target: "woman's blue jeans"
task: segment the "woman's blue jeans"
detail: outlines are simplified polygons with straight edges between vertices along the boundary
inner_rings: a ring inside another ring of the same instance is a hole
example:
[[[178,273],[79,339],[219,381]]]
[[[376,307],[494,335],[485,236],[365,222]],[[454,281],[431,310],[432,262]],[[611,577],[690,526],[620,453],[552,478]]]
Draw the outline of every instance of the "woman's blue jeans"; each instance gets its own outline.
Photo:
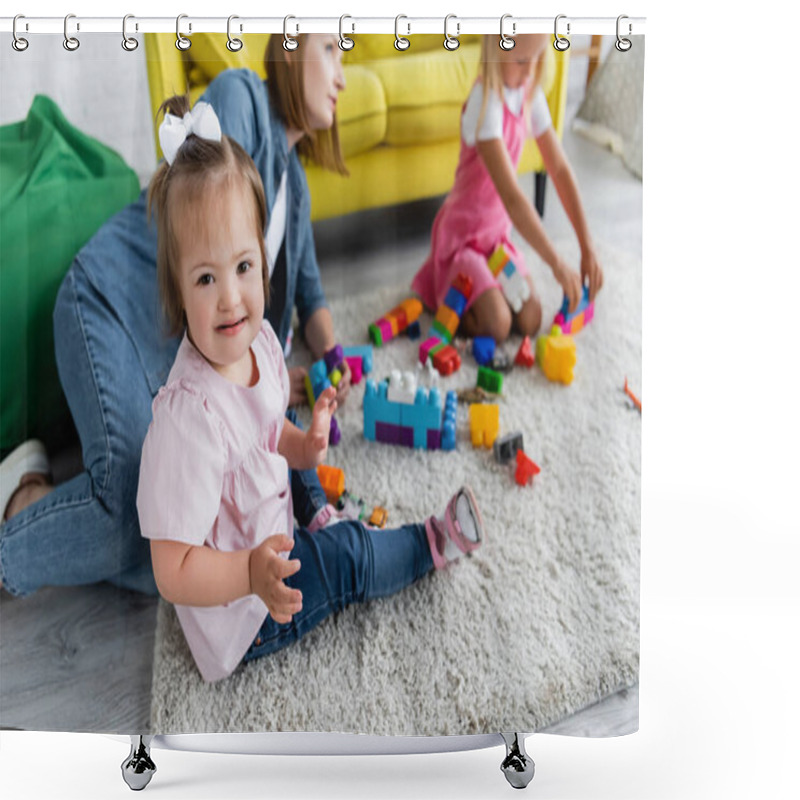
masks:
[[[45,585],[78,585],[107,581],[122,587],[156,595],[148,542],[140,535],[136,505],[141,449],[152,416],[151,405],[158,381],[166,379],[179,345],[179,339],[167,340],[129,327],[95,288],[92,279],[76,259],[61,285],[54,312],[56,357],[60,377],[80,439],[85,471],[64,483],[0,527],[0,578],[5,589],[14,595],[26,595]],[[292,473],[293,501],[298,522],[305,526],[326,500],[314,470]],[[155,274],[151,269],[131,291],[141,304],[139,329],[159,325]],[[148,334],[159,345],[147,344]]]
[[[298,640],[331,614],[350,604],[392,595],[419,579],[434,567],[423,524],[412,524],[389,530],[368,529],[361,522],[341,521],[311,534],[303,528],[295,528],[293,549],[289,558],[300,559],[301,569],[285,581],[288,585],[301,591],[303,596],[302,610],[287,624],[277,624],[269,615],[243,659],[248,661],[270,654]]]

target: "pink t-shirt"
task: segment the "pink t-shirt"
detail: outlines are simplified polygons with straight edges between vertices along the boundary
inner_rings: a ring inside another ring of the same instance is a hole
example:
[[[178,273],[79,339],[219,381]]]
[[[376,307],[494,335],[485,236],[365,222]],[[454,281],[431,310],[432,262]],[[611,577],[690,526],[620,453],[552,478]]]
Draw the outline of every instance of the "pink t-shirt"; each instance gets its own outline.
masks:
[[[153,418],[143,446],[137,501],[142,536],[152,539],[165,539],[227,551],[253,548],[275,533],[293,534],[293,512],[287,461],[277,450],[289,398],[289,379],[279,341],[266,319],[251,348],[258,368],[258,382],[252,387],[237,386],[216,372],[185,335],[166,383],[153,401]],[[222,606],[208,607],[175,606],[188,644],[203,678],[209,682],[228,676],[239,664],[269,612],[259,596],[250,595]]]

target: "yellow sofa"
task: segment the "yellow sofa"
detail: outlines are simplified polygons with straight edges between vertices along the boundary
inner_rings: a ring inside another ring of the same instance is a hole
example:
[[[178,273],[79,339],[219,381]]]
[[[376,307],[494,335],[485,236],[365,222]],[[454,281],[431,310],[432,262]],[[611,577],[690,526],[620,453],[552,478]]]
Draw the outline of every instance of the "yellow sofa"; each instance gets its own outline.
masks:
[[[411,48],[398,53],[391,35],[354,36],[355,47],[344,55],[344,70],[347,88],[340,96],[338,107],[339,132],[350,177],[343,177],[310,164],[306,165],[312,205],[312,219],[319,220],[365,209],[401,203],[444,194],[451,188],[458,157],[460,111],[479,69],[480,36],[463,36],[458,51],[445,51],[440,35],[411,36]],[[224,34],[193,34],[191,48],[182,52],[176,48],[174,34],[145,34],[150,95],[153,115],[162,101],[169,96],[189,90],[193,102],[215,76],[228,67],[248,67],[265,78],[263,56],[269,34],[243,36],[244,46],[237,54],[228,51]],[[568,56],[549,47],[544,86],[556,131],[561,135],[565,116]],[[521,159],[519,173],[536,171],[537,208],[543,209],[544,175],[541,157],[533,140],[527,143]]]

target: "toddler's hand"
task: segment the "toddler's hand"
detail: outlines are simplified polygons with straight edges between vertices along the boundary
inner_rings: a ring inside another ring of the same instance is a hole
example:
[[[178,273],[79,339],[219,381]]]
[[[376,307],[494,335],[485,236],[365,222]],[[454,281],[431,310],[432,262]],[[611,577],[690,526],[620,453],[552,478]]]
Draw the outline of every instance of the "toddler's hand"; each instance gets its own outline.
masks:
[[[319,395],[314,406],[312,420],[305,441],[306,455],[308,463],[317,465],[323,462],[327,451],[330,432],[331,418],[337,407],[336,390],[330,386]]]
[[[302,593],[297,589],[291,589],[283,581],[300,570],[300,563],[298,559],[287,560],[280,557],[279,553],[291,551],[294,541],[281,533],[268,538],[258,547],[251,551],[249,562],[250,585],[251,591],[262,599],[275,622],[281,624],[290,622],[293,615],[302,610]]]
[[[308,373],[305,368],[299,366],[288,369],[289,375],[290,390],[289,405],[292,406],[308,404],[308,396],[306,390],[305,379]]]
[[[346,360],[343,363],[344,367],[344,371],[340,380],[336,388],[336,400],[338,405],[342,405],[345,401],[350,389],[351,385],[352,374],[349,365]]]
[[[594,251],[592,249],[582,252],[581,263],[581,272],[582,280],[584,284],[588,282],[589,290],[589,300],[593,301],[598,291],[602,288],[603,282],[603,272],[600,266]]]
[[[579,304],[582,296],[582,286],[581,277],[574,271],[568,268],[563,262],[559,262],[559,265],[554,270],[554,274],[569,301],[569,311],[573,313]]]

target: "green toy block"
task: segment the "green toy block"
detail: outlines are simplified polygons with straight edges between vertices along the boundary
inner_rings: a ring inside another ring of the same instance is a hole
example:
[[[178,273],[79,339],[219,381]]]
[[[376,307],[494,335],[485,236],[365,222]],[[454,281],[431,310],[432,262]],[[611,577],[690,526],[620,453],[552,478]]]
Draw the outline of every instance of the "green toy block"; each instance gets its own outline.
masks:
[[[477,378],[477,386],[483,388],[488,391],[499,395],[502,391],[503,375],[493,370],[483,366],[479,366]]]

